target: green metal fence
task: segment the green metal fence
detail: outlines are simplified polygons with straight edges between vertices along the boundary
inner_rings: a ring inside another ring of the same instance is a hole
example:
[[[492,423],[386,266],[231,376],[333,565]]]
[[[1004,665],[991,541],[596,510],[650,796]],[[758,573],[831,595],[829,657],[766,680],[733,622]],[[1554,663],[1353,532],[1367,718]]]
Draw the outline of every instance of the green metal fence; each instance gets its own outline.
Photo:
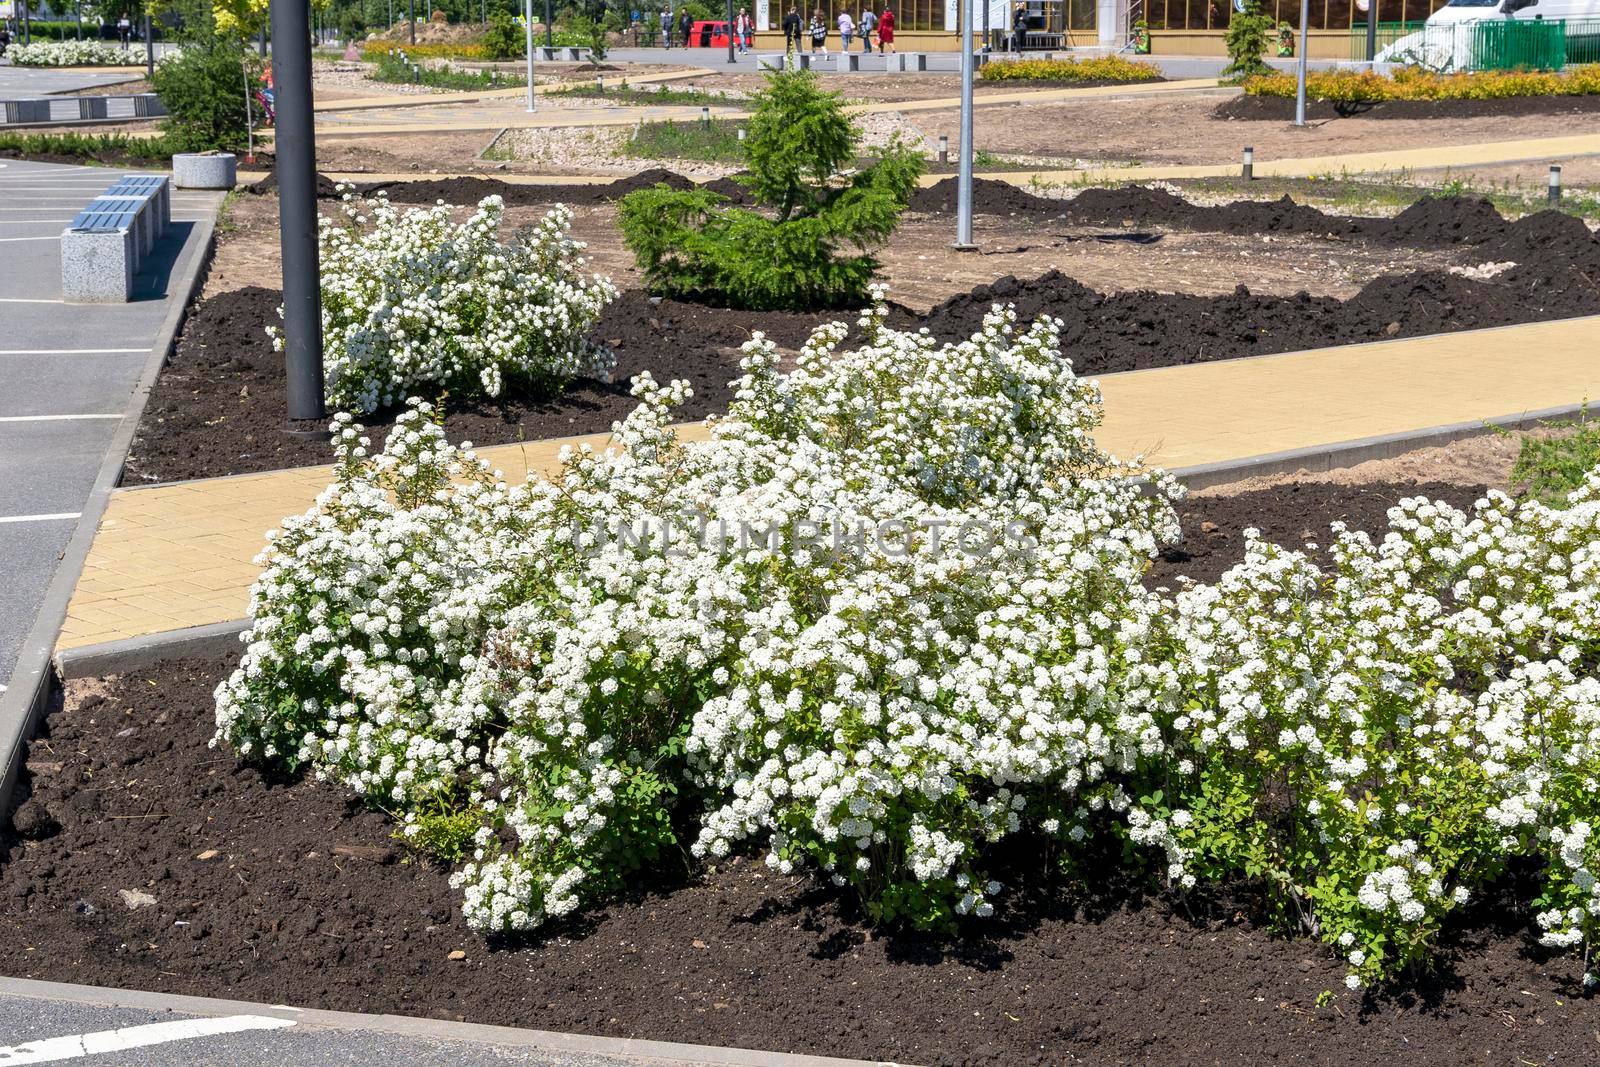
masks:
[[[1489,18],[1477,21],[1429,26],[1422,22],[1379,22],[1375,30],[1378,59],[1447,72],[1467,70],[1556,70],[1570,64],[1600,62],[1600,19],[1544,20]],[[1359,24],[1351,28],[1350,59],[1366,60],[1366,26]]]

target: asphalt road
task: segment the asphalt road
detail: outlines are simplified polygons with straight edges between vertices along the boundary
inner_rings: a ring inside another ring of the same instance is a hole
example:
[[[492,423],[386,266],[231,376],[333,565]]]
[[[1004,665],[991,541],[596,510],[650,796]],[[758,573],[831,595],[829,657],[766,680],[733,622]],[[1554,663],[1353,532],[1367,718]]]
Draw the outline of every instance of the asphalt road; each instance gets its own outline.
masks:
[[[125,172],[103,168],[67,167],[0,159],[0,686],[7,685],[17,654],[85,504],[172,303],[169,294],[186,294],[189,279],[173,276],[180,253],[193,236],[198,219],[213,217],[221,194],[174,191],[171,227],[138,277],[134,302],[116,305],[69,305],[61,302],[59,234],[81,208]]]
[[[0,1064],[48,1063],[81,1058],[87,1067],[279,1067],[290,1063],[302,1067],[394,1067],[398,1064],[447,1064],[471,1067],[495,1065],[551,1065],[555,1067],[641,1067],[668,1061],[542,1050],[292,1023],[274,1017],[243,1014],[210,1019],[171,1012],[19,998],[0,997]]]

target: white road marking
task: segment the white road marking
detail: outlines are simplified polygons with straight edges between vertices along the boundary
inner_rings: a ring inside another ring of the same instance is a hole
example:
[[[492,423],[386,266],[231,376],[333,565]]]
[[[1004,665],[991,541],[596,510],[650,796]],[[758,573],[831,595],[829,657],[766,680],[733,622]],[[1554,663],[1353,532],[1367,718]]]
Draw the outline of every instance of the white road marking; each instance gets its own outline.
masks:
[[[0,303],[55,304],[61,304],[65,302],[58,298],[8,298],[0,297]]]
[[[66,522],[67,518],[83,518],[83,512],[53,512],[47,515],[0,515],[0,523],[43,523]]]
[[[49,1063],[185,1040],[255,1030],[275,1030],[294,1026],[296,1021],[265,1016],[239,1015],[235,1016],[163,1022],[41,1040],[0,1049],[0,1063],[8,1065]]]
[[[22,349],[10,350],[0,349],[0,356],[9,355],[68,355],[91,354],[140,354],[149,352],[149,348],[95,348],[93,349]]]
[[[114,414],[61,414],[10,416],[0,416],[0,423],[93,420],[101,420],[120,419],[124,416],[120,413]]]
[[[24,237],[0,238],[0,243],[30,241],[59,240],[59,234],[53,234],[44,236]]]

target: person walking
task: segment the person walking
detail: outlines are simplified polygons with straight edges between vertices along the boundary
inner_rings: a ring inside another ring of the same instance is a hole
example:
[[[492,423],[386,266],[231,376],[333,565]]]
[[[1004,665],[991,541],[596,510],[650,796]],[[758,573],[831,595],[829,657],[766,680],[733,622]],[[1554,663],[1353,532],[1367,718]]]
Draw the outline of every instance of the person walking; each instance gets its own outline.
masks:
[[[1023,51],[1027,29],[1027,9],[1024,3],[1018,2],[1014,10],[1012,21],[1012,50],[1019,54]]]
[[[863,54],[870,54],[873,49],[872,36],[876,21],[876,16],[870,8],[865,8],[861,12],[857,25],[857,32],[861,40]]]
[[[802,49],[802,23],[796,7],[791,5],[782,22],[785,38],[785,51],[797,53]]]
[[[838,26],[841,42],[841,52],[849,53],[851,41],[855,30],[854,22],[848,11],[841,11],[838,17]]]
[[[117,29],[118,37],[123,49],[127,50],[130,46],[132,26],[130,20],[127,15],[123,15],[117,22]]]
[[[811,41],[811,49],[813,56],[819,52],[825,59],[828,53],[826,48],[827,24],[824,20],[820,8],[815,8],[809,22],[809,30]]]
[[[891,7],[886,4],[884,10],[877,20],[876,28],[879,44],[879,54],[895,51],[894,44],[895,17]]]
[[[694,42],[691,41],[691,33],[693,25],[693,17],[689,9],[685,8],[679,12],[678,25],[679,36],[684,48],[694,47]]]
[[[741,54],[745,54],[750,51],[752,44],[753,22],[746,9],[741,6],[735,20],[734,28],[736,40]]]
[[[672,46],[673,16],[670,8],[663,8],[659,16],[662,37],[663,47],[669,50]]]

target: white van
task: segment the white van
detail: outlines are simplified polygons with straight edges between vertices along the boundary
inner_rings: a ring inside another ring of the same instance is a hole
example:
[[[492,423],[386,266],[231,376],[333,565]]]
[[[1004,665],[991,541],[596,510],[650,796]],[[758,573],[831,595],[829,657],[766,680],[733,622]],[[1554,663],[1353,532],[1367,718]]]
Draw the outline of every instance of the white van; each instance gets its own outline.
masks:
[[[1408,35],[1379,51],[1376,57],[1378,62],[1417,66],[1443,73],[1473,69],[1474,23],[1497,19],[1524,21],[1543,20],[1595,20],[1569,30],[1568,53],[1581,50],[1591,56],[1600,50],[1600,41],[1588,38],[1600,34],[1600,0],[1451,0],[1431,15],[1419,32]]]

